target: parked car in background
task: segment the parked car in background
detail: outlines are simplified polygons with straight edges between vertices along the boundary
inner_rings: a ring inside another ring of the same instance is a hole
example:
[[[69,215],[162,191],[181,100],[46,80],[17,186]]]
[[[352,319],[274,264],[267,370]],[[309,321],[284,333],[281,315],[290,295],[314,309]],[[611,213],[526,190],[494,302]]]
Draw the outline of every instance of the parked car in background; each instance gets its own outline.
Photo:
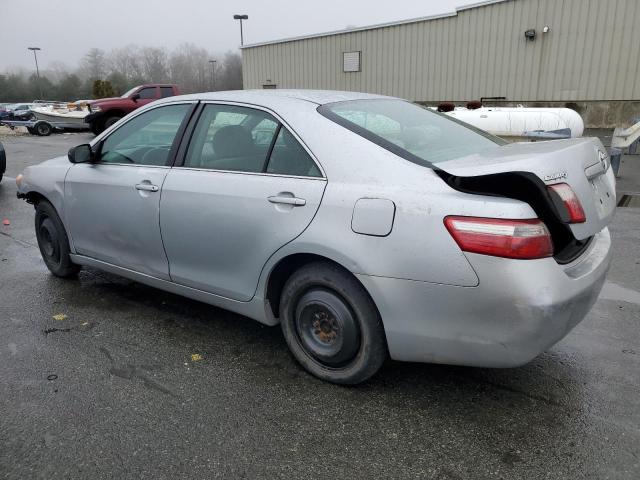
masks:
[[[91,130],[94,134],[98,134],[108,128],[129,113],[149,103],[158,99],[174,96],[179,94],[179,90],[177,85],[169,84],[146,84],[134,87],[120,97],[107,98],[90,101],[89,106],[91,113],[85,118],[85,122],[89,124]]]
[[[1,141],[0,143],[0,181],[2,181],[3,176],[6,171],[6,153],[3,145]]]
[[[165,99],[140,110],[90,143],[73,148],[68,155],[27,168],[17,179],[19,196],[34,204],[37,241],[46,265],[55,276],[71,277],[85,264],[165,290],[225,308],[281,328],[293,356],[313,375],[335,383],[354,384],[373,376],[389,353],[392,359],[488,367],[512,367],[526,363],[565,336],[587,314],[601,290],[612,257],[608,226],[615,209],[615,181],[604,146],[598,139],[580,138],[547,142],[510,144],[451,118],[403,100],[375,95],[343,92],[267,90],[198,94]]]
[[[0,112],[0,120],[15,120],[22,121],[31,120],[35,119],[35,116],[31,110],[35,105],[31,103],[17,103],[15,104],[8,104],[5,108],[4,113]]]

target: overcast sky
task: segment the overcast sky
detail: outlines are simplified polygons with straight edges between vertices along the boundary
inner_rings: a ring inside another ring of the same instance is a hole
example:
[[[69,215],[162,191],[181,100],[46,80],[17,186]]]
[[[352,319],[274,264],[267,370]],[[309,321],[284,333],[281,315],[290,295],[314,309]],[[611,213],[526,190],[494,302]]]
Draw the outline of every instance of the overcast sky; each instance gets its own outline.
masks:
[[[0,0],[0,73],[11,67],[33,68],[33,56],[27,50],[28,45],[42,47],[39,57],[41,68],[46,68],[49,63],[59,61],[74,67],[85,52],[94,46],[105,50],[134,43],[143,46],[163,46],[170,49],[184,42],[190,42],[214,52],[222,52],[239,47],[239,24],[231,17],[236,13],[249,15],[249,20],[244,23],[245,44],[342,29],[348,26],[363,26],[454,11],[455,7],[473,3],[478,0],[238,0]]]

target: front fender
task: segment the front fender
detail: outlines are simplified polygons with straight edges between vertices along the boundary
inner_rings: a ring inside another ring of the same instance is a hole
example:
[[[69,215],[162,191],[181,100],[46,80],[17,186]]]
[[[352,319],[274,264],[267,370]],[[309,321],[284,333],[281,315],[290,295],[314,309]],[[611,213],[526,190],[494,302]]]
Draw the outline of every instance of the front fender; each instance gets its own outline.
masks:
[[[72,166],[66,156],[46,161],[40,164],[28,167],[24,170],[22,179],[18,187],[18,191],[17,196],[32,203],[38,198],[43,198],[50,202],[57,212],[64,225],[70,240],[71,247],[73,244],[69,228],[67,224],[64,206],[64,185],[66,176],[69,170]]]

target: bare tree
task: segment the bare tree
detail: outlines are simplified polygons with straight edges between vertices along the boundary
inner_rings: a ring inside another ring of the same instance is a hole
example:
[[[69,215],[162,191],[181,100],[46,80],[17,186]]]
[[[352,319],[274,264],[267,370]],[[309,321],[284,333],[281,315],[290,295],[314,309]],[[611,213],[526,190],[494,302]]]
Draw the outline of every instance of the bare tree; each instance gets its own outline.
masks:
[[[80,62],[79,68],[79,72],[85,79],[92,80],[103,78],[106,74],[107,69],[105,57],[105,53],[103,50],[96,48],[91,48]]]
[[[111,50],[108,55],[109,73],[117,72],[123,75],[129,80],[139,80],[145,77],[142,55],[139,47],[135,45],[131,44],[124,47]]]
[[[170,52],[162,47],[141,47],[132,44],[106,52],[97,48],[91,48],[84,56],[75,70],[60,62],[51,63],[41,74],[45,98],[52,99],[70,100],[90,97],[95,80],[108,81],[113,88],[113,93],[120,95],[137,84],[167,82],[176,83],[184,93],[202,92],[211,89],[211,59],[217,59],[216,72],[216,90],[242,89],[242,59],[237,53],[215,54],[193,44],[185,43]],[[31,69],[14,69],[0,76],[0,101],[26,101],[36,97],[34,88],[38,87],[33,77]]]
[[[208,62],[210,55],[206,50],[189,43],[184,43],[171,53],[169,60],[170,79],[173,83],[177,83],[185,93],[190,93],[203,91],[207,89],[207,80]]]
[[[219,76],[221,89],[230,90],[242,89],[242,60],[240,55],[230,51],[225,54],[222,67],[223,67]]]
[[[150,82],[159,83],[167,82],[169,77],[168,70],[168,55],[166,49],[155,47],[144,47],[141,52],[141,59],[143,74]]]

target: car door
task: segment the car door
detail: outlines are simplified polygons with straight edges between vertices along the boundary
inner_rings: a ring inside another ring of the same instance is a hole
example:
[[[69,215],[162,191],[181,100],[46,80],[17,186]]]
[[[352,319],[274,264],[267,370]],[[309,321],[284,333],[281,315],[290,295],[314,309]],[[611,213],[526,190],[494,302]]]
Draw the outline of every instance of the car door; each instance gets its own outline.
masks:
[[[248,301],[253,297],[262,268],[269,257],[281,247],[301,234],[311,221],[319,206],[326,183],[320,168],[295,135],[274,116],[265,110],[225,104],[207,104],[203,108],[181,165],[176,165],[167,176],[162,190],[160,225],[169,262],[171,279],[177,283],[240,301]]]
[[[167,259],[163,248],[159,225],[159,212],[160,190],[171,164],[183,124],[194,106],[194,102],[163,105],[139,113],[115,130],[93,147],[96,151],[96,162],[75,164],[69,171],[65,180],[65,212],[75,250],[79,254],[159,278],[169,279]]]

